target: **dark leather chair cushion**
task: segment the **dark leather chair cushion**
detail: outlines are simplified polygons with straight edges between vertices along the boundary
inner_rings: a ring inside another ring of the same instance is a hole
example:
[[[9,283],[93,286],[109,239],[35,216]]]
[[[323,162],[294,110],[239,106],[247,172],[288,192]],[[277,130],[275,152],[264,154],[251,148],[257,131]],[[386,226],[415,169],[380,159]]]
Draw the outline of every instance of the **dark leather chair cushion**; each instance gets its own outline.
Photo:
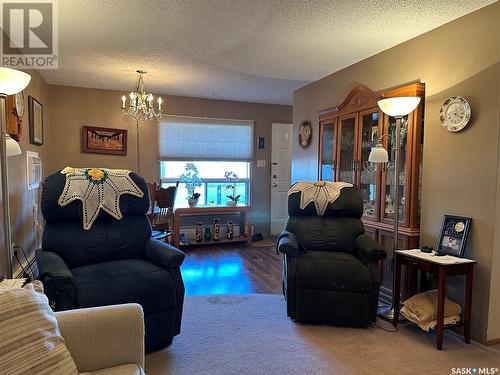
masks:
[[[372,286],[372,279],[370,271],[356,256],[343,252],[315,251],[300,256],[298,259],[297,270],[297,287],[302,288],[348,292],[353,292],[370,293]]]
[[[83,230],[81,220],[75,220],[57,223],[57,225],[52,224],[45,227],[43,235],[43,247],[44,251],[54,252],[62,258],[70,269],[96,263],[129,258],[138,258],[142,256],[144,245],[151,235],[151,228],[147,217],[143,215],[125,216],[119,221],[109,216],[95,222],[90,230]]]
[[[344,217],[297,216],[293,216],[288,219],[286,226],[286,231],[293,233],[304,247],[306,251],[337,251],[354,253],[354,242],[357,237],[364,232],[364,227],[361,220],[349,217]]]
[[[138,259],[128,259],[126,260],[119,260],[90,265],[72,269],[76,290],[77,306],[81,308],[124,303],[139,303],[146,314],[152,313],[173,308],[176,300],[175,292],[176,288],[169,271],[146,260]]]

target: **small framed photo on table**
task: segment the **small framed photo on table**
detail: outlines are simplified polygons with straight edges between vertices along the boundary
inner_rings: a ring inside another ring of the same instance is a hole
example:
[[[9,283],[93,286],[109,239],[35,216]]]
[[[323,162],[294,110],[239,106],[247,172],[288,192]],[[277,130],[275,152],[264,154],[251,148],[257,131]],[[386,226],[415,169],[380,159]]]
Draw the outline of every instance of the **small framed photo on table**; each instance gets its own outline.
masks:
[[[440,236],[436,252],[463,258],[469,231],[472,219],[467,217],[463,217],[450,215],[444,215]]]

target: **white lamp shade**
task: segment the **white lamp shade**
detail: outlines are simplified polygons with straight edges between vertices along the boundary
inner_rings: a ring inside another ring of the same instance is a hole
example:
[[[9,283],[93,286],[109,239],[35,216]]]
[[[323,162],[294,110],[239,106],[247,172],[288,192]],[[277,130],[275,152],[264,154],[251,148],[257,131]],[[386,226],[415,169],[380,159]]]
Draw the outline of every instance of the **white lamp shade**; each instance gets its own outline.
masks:
[[[385,148],[380,143],[376,146],[371,148],[371,151],[369,155],[369,162],[376,163],[386,163],[389,161],[389,157],[387,152]]]
[[[31,79],[30,75],[24,72],[18,70],[2,67],[0,67],[0,94],[11,95],[15,94],[26,88],[29,83]]]
[[[18,143],[7,134],[6,137],[6,152],[7,156],[13,156],[21,154],[21,149]]]
[[[413,111],[417,107],[420,102],[420,97],[396,97],[392,98],[383,99],[378,101],[378,105],[383,112],[388,115],[393,117],[406,115]]]

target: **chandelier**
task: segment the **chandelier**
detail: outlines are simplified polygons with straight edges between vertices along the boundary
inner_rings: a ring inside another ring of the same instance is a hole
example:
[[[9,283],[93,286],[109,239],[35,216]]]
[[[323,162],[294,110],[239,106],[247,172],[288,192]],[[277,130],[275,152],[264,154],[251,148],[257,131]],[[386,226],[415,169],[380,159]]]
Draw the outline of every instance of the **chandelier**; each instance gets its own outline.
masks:
[[[161,110],[162,100],[159,96],[157,100],[158,107],[156,111],[153,102],[154,98],[152,94],[144,91],[144,84],[143,75],[147,73],[145,70],[137,70],[138,76],[136,86],[136,90],[129,93],[129,103],[128,110],[126,106],[127,102],[127,98],[124,94],[121,98],[122,101],[121,106],[122,115],[130,116],[139,121],[146,121],[159,118],[162,114],[162,108]]]

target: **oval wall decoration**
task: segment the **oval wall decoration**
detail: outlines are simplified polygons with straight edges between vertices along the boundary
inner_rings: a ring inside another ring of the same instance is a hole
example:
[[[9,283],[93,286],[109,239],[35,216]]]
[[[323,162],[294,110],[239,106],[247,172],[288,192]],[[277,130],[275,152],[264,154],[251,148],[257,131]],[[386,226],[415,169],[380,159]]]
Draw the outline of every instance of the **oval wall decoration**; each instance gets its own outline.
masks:
[[[312,129],[311,124],[309,121],[305,121],[300,125],[299,132],[299,142],[300,146],[304,148],[308,147],[311,141],[312,135]]]

